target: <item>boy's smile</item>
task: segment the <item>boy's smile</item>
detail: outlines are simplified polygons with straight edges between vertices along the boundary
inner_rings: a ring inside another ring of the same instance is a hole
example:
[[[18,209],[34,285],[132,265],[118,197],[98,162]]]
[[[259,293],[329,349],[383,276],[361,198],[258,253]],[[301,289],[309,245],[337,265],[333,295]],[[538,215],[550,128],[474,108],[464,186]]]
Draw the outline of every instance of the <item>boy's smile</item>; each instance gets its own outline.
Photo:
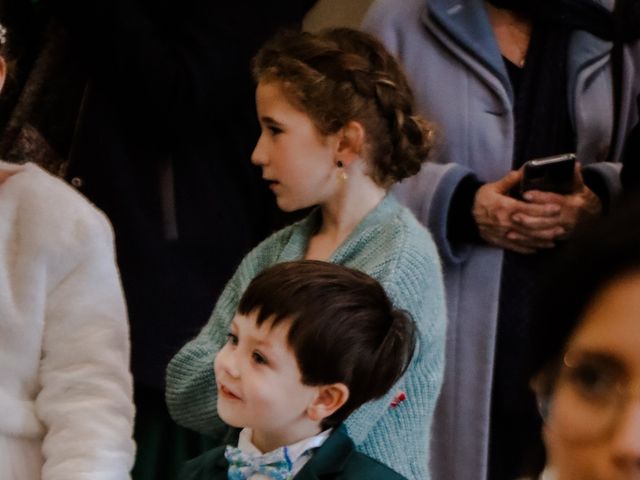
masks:
[[[286,321],[274,326],[267,320],[258,328],[255,312],[246,316],[237,314],[231,324],[227,342],[217,355],[214,365],[218,393],[217,408],[220,418],[229,425],[236,427],[250,427],[254,433],[253,441],[256,446],[268,449],[290,444],[320,432],[319,424],[308,417],[307,410],[314,402],[318,395],[319,387],[303,385],[296,357],[286,341],[290,325]]]
[[[230,390],[222,384],[220,383],[218,386],[218,391],[219,395],[221,395],[229,399],[234,400],[241,400],[241,398],[235,394]]]

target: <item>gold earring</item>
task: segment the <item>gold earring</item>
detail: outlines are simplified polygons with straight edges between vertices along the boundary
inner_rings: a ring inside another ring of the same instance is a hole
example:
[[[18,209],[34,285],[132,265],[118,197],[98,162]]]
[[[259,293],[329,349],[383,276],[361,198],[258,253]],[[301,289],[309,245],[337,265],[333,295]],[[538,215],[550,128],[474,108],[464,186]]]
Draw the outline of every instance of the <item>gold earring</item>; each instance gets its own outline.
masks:
[[[337,160],[336,165],[340,170],[341,168],[340,174],[339,172],[338,177],[341,181],[345,181],[348,179],[348,175],[346,171],[344,169],[343,171],[344,165],[344,164],[341,160]]]

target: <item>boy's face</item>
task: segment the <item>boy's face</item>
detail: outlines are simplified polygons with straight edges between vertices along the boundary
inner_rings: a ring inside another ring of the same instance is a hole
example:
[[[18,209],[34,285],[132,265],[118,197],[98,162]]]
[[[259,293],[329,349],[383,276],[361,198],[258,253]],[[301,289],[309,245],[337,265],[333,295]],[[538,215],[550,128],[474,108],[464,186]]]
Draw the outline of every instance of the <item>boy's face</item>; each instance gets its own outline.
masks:
[[[297,441],[300,433],[309,428],[311,422],[307,415],[307,408],[318,398],[318,387],[303,385],[299,368],[294,352],[287,343],[289,324],[285,321],[272,328],[271,322],[267,321],[258,327],[256,321],[256,312],[246,315],[236,314],[231,324],[227,342],[216,357],[214,364],[218,393],[217,409],[220,417],[226,423],[235,427],[250,427],[254,432],[254,436],[266,436],[273,442],[285,445]]]

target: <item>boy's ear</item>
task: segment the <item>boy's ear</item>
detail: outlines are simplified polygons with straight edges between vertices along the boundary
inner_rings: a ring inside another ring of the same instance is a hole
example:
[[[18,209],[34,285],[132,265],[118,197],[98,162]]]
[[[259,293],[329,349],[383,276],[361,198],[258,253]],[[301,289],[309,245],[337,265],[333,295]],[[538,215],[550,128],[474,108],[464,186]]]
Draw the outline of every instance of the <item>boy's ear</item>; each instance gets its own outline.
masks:
[[[318,393],[314,401],[307,407],[307,414],[310,419],[316,422],[320,422],[334,413],[346,403],[349,397],[349,390],[347,386],[341,383],[318,386]]]
[[[360,122],[353,120],[350,121],[341,129],[336,153],[344,164],[344,165],[348,165],[356,158],[360,157],[364,146],[365,138],[365,132],[364,128]]]

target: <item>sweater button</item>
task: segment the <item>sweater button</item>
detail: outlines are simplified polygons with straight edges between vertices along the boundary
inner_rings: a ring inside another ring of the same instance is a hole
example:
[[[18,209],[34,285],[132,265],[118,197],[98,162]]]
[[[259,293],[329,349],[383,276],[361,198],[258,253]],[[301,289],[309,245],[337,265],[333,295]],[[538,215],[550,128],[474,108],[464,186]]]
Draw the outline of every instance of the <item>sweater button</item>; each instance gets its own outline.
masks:
[[[70,182],[71,184],[72,185],[77,188],[81,188],[82,187],[84,183],[82,178],[80,177],[73,177]]]

